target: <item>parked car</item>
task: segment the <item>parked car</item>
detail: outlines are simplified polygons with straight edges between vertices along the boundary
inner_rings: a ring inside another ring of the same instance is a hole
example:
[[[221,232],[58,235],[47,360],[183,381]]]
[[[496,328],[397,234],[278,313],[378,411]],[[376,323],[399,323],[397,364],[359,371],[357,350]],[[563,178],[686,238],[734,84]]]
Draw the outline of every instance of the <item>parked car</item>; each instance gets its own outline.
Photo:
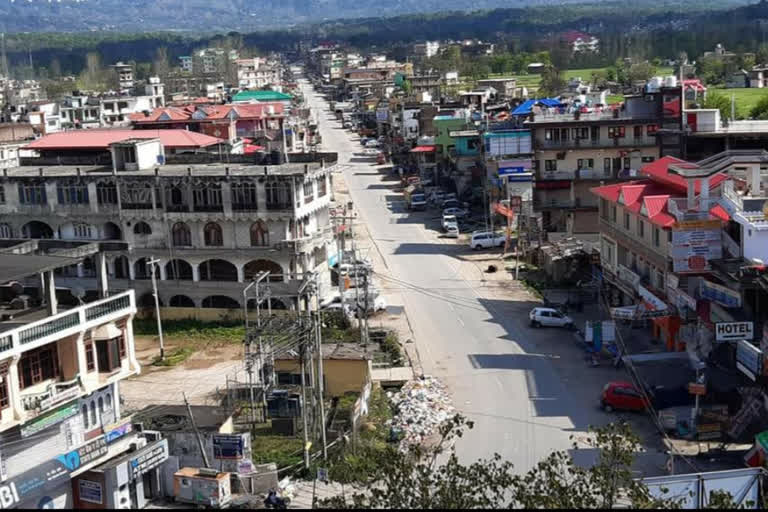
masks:
[[[451,199],[444,199],[442,203],[442,208],[444,209],[454,207],[458,208],[462,206],[460,202],[456,199],[455,198]]]
[[[472,249],[477,250],[486,248],[499,247],[503,246],[506,240],[506,236],[501,233],[496,233],[483,231],[473,232],[469,244]]]
[[[349,121],[345,121],[342,126],[343,126],[344,129],[351,129],[353,126],[351,122]]]
[[[367,315],[369,315],[381,311],[385,311],[387,307],[387,303],[383,296],[379,295],[373,297],[369,297]],[[359,317],[360,313],[365,309],[365,302],[363,298],[361,298],[359,303],[359,307],[354,313],[355,318]],[[354,299],[351,304],[354,306]]]
[[[367,147],[362,151],[363,155],[370,156],[376,156],[380,153],[378,149]]]
[[[442,226],[443,230],[447,230],[447,226],[449,225],[453,225],[458,226],[458,221],[456,216],[454,215],[443,215],[442,222]]]
[[[641,393],[633,383],[624,381],[614,381],[606,384],[603,389],[601,395],[601,405],[604,410],[609,413],[614,410],[643,411],[649,406],[648,398]]]
[[[368,140],[365,144],[365,147],[368,148],[377,148],[381,145],[380,144],[377,140],[373,139],[372,140]]]
[[[448,224],[445,228],[445,236],[449,238],[458,238],[459,236],[459,228],[458,224]]]
[[[533,327],[559,327],[572,328],[574,324],[571,318],[554,308],[536,307],[531,310],[529,314],[530,325]]]
[[[443,210],[443,216],[450,215],[454,216],[458,218],[464,217],[468,215],[467,211],[457,207],[450,207]]]

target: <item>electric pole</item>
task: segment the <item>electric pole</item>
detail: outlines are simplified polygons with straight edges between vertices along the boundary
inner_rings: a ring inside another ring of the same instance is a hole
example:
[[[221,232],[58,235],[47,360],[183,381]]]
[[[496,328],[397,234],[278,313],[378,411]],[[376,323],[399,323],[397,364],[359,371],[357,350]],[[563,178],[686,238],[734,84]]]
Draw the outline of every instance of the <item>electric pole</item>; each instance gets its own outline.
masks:
[[[320,428],[323,453],[323,459],[327,461],[327,446],[324,403],[324,388],[322,342],[322,320],[321,311],[317,310],[314,315],[315,321],[316,346],[317,354],[317,364],[318,368],[317,377],[317,393],[319,401],[320,415]]]
[[[192,412],[191,407],[187,399],[185,392],[183,392],[183,397],[192,426],[195,433],[199,449],[201,453],[203,460],[205,468],[211,468],[203,443]]]
[[[155,304],[156,316],[160,348],[160,361],[164,361],[164,343],[160,311],[159,299],[158,295],[155,271],[155,265],[161,261],[155,258],[151,258],[147,263],[148,266],[151,273],[151,278],[153,290],[153,295]]]

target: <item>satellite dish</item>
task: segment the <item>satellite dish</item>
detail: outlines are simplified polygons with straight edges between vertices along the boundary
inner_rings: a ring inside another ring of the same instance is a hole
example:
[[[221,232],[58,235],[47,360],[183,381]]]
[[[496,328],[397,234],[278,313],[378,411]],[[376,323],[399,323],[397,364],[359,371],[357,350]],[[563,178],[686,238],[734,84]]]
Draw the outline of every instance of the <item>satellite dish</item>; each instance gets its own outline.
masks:
[[[84,288],[78,286],[71,289],[71,294],[75,297],[82,303],[86,293],[84,289]]]

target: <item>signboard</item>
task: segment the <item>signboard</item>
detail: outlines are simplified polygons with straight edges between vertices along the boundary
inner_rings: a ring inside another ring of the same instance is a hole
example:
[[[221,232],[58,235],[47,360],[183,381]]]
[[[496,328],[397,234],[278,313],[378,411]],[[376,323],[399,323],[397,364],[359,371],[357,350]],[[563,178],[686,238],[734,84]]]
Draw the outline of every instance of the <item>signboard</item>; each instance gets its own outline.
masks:
[[[637,289],[640,281],[640,276],[625,266],[617,263],[617,277],[621,280],[631,285],[633,289]]]
[[[679,300],[678,307],[684,306],[696,312],[697,305],[697,301],[691,297],[686,293],[678,288],[677,292],[677,296]]]
[[[213,434],[213,450],[215,459],[242,459],[244,455],[243,453],[244,449],[243,437],[239,435]]]
[[[130,460],[129,465],[130,476],[132,480],[135,480],[148,471],[157,467],[167,460],[169,455],[167,439],[162,439],[153,443],[149,444],[137,452],[135,457]]]
[[[622,307],[617,307],[611,308],[611,316],[614,318],[631,320],[636,316],[637,306],[624,306]]]
[[[593,322],[587,321],[585,327],[585,341],[592,342],[594,339],[595,334],[598,334],[602,342],[610,342],[615,341],[616,337],[615,322],[611,321],[595,321]]]
[[[716,229],[720,229],[722,223],[718,220],[695,220],[691,221],[682,221],[675,223],[672,227],[674,237],[674,231],[679,230],[691,230],[702,229],[707,230]]]
[[[517,174],[521,174],[529,172],[525,167],[519,166],[515,166],[511,167],[499,167],[498,172],[499,177]]]
[[[378,108],[380,109],[376,109],[376,121],[379,122],[386,122],[388,119],[389,110],[386,108]]]
[[[709,260],[722,258],[722,232],[720,226],[720,221],[703,220],[677,223],[672,229],[672,241],[669,253],[673,259],[673,272],[700,272],[710,270]]]
[[[255,467],[251,459],[243,459],[237,462],[237,470],[239,474],[243,475],[252,473],[256,471]]]
[[[679,278],[673,274],[668,274],[667,277],[667,287],[671,288],[676,289],[679,287]]]
[[[493,132],[484,133],[485,154],[494,157],[500,157],[518,155],[524,155],[532,153],[532,140],[530,130],[521,130],[519,131]]]
[[[102,493],[102,488],[101,483],[87,480],[78,480],[79,494],[79,498],[81,501],[98,504],[102,504],[103,500]]]
[[[71,400],[79,396],[81,390],[79,386],[74,386],[54,395],[53,395],[45,399],[40,402],[40,409],[46,409],[56,404]]]
[[[754,381],[761,371],[763,362],[762,351],[753,345],[748,341],[742,339],[738,341],[737,346],[736,358],[737,362],[737,368]]]
[[[665,302],[660,299],[653,294],[643,286],[639,285],[637,289],[638,293],[643,299],[647,303],[651,306],[650,310],[659,311],[666,310],[667,306]]]
[[[742,322],[719,322],[715,324],[715,329],[716,341],[741,340],[753,340],[754,338],[753,322],[747,321]]]
[[[706,280],[702,280],[700,284],[700,294],[701,298],[715,302],[725,307],[732,308],[741,308],[741,297],[739,293],[724,286],[716,284]]]
[[[713,423],[711,424],[701,424],[697,426],[697,436],[699,441],[708,440],[715,440],[720,439],[722,435],[721,426],[719,423]]]
[[[522,205],[522,197],[520,196],[511,196],[509,199],[509,206],[514,209],[519,209]]]
[[[130,419],[120,424],[114,424],[104,427],[105,437],[105,441],[109,444],[119,439],[129,433],[132,432],[133,428]]]
[[[701,384],[694,382],[688,383],[688,388],[689,394],[694,395],[699,395],[701,396],[706,395],[706,384]]]
[[[326,468],[318,467],[317,472],[317,480],[327,483],[328,481],[328,469]]]
[[[21,438],[28,437],[78,414],[79,410],[78,403],[74,402],[50,412],[31,421],[21,428]]]

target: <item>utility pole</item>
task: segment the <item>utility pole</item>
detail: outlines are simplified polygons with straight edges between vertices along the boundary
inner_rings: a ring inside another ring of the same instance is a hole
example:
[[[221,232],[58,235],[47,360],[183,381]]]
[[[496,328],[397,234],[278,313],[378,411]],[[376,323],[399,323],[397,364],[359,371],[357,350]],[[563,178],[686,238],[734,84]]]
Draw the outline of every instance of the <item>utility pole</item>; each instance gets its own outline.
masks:
[[[191,407],[187,399],[185,392],[183,392],[183,396],[184,400],[191,423],[196,436],[197,441],[204,463],[206,469],[211,467],[209,463],[207,455],[198,429],[192,412]]]
[[[364,308],[362,312],[364,326],[362,339],[363,345],[367,345],[369,336],[368,327],[369,290],[368,287],[368,270],[367,267],[364,271]]]
[[[302,406],[303,435],[304,447],[304,463],[305,469],[309,469],[309,449],[310,445],[308,437],[307,407],[305,373],[306,349],[306,339],[302,339],[300,347],[300,360],[301,382]]]
[[[252,423],[256,423],[256,415],[254,385],[253,372],[254,374],[253,361],[253,354],[251,349],[252,339],[252,335],[250,329],[248,314],[248,299],[247,292],[252,286],[256,286],[257,327],[259,331],[259,371],[263,374],[263,368],[261,336],[261,328],[260,305],[259,290],[260,282],[269,276],[269,272],[263,271],[244,288],[243,293],[244,322],[245,326],[245,364],[248,375],[248,379],[251,419]],[[263,401],[266,400],[265,380],[262,374],[261,380]]]
[[[315,311],[315,324],[317,359],[318,372],[317,373],[317,392],[319,400],[320,414],[320,428],[322,443],[323,455],[323,459],[327,461],[327,446],[325,418],[324,403],[324,385],[323,366],[322,343],[322,321],[321,310]]]
[[[151,273],[151,278],[153,290],[153,294],[155,305],[156,316],[160,348],[160,360],[164,361],[164,343],[161,319],[160,314],[160,310],[155,271],[155,265],[161,261],[155,258],[151,258],[147,263]]]

